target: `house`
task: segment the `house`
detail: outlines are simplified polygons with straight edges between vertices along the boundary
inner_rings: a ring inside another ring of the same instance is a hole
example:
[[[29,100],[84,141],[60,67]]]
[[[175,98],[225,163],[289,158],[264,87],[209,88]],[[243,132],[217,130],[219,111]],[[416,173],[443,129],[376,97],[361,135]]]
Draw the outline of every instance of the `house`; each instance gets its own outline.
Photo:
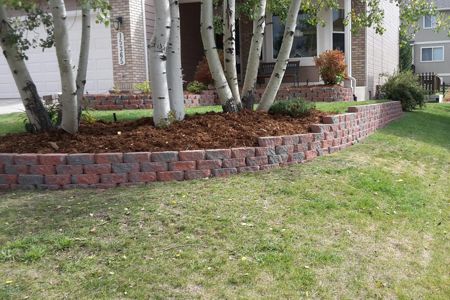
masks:
[[[320,83],[320,78],[313,58],[325,50],[338,49],[344,50],[348,67],[348,73],[356,79],[356,94],[359,100],[369,99],[375,96],[376,86],[382,84],[384,79],[383,74],[394,72],[398,68],[399,56],[399,9],[387,0],[381,1],[385,11],[385,26],[387,30],[382,36],[376,34],[374,29],[366,28],[352,34],[350,27],[343,24],[344,16],[353,8],[359,13],[364,13],[368,10],[362,0],[341,0],[339,10],[326,9],[321,12],[321,17],[328,21],[325,26],[312,26],[303,22],[305,15],[300,13],[291,56],[291,60],[300,60],[299,77],[302,83]],[[111,0],[112,9],[111,14],[113,27],[106,27],[100,23],[92,26],[92,39],[86,92],[90,94],[104,93],[115,87],[128,90],[132,89],[134,84],[148,79],[148,46],[153,32],[154,20],[154,0],[131,0],[125,1]],[[180,2],[182,49],[182,59],[185,81],[193,80],[196,67],[203,56],[203,48],[200,35],[200,1],[185,0]],[[32,49],[29,53],[28,65],[41,95],[57,93],[60,89],[58,68],[54,49]],[[275,61],[283,33],[283,25],[277,16],[267,15],[266,37],[262,55],[262,62]],[[70,30],[70,37],[73,62],[77,62],[81,31],[81,20],[80,11],[76,10],[76,0],[66,0]],[[244,16],[238,21],[238,39],[239,69],[245,71],[252,31],[252,22]],[[3,57],[0,57],[0,98],[17,98],[18,94],[11,74]]]
[[[419,22],[420,30],[415,35],[414,41],[412,42],[413,48],[413,62],[416,73],[425,73],[432,72],[437,74],[444,83],[450,83],[450,38],[449,33],[443,31],[435,32],[436,20],[434,16],[423,16]],[[450,16],[450,0],[434,0],[438,10]]]

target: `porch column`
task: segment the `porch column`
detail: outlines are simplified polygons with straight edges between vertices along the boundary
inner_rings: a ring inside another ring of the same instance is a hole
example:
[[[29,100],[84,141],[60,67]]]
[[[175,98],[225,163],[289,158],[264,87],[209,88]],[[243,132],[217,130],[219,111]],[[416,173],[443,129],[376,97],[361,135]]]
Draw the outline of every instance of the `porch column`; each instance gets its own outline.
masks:
[[[348,75],[352,77],[352,44],[351,19],[349,19],[349,22],[347,26],[345,26],[345,61],[347,65],[348,70]],[[344,0],[344,10],[345,16],[350,16],[351,10],[351,1],[353,0]]]

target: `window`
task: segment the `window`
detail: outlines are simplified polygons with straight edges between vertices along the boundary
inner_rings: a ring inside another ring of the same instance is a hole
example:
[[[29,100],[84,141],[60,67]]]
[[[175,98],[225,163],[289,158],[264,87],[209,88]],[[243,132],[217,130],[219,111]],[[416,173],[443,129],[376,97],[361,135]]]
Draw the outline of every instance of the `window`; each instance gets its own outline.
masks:
[[[440,46],[442,47],[427,47],[421,48],[421,60],[422,62],[426,62],[443,61],[444,59],[444,47]]]
[[[345,15],[344,9],[339,9],[337,10],[333,10],[333,49],[336,50],[341,50],[339,51],[345,52],[345,27],[344,23]]]
[[[436,17],[434,16],[424,16],[423,27],[425,29],[432,29],[436,27]]]
[[[290,54],[290,58],[309,57],[313,57],[317,55],[317,27],[307,23],[307,15],[302,13],[298,14],[296,30],[294,37],[293,46]],[[283,38],[285,28],[278,16],[273,16],[273,58],[277,58],[281,45]]]

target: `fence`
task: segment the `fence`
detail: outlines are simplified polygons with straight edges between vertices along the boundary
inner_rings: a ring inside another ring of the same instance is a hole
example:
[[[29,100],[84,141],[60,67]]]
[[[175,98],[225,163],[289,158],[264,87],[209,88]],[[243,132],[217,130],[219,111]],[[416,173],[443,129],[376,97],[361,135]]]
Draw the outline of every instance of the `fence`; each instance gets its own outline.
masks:
[[[434,73],[420,73],[422,74],[418,74],[419,80],[423,87],[427,92],[430,95],[437,93],[441,91],[441,79]]]

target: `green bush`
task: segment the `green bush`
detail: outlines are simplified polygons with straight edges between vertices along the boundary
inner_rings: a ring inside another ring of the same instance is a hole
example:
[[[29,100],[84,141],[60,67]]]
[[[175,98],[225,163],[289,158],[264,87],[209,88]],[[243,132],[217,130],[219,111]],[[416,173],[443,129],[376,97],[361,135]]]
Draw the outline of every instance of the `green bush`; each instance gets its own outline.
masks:
[[[411,111],[418,108],[416,107],[422,108],[425,104],[425,95],[426,93],[419,82],[418,78],[411,71],[406,71],[397,73],[389,77],[387,81],[381,88],[381,92],[385,98],[396,101],[400,101],[402,105],[402,109],[405,111]]]
[[[207,87],[204,83],[197,81],[191,81],[187,86],[187,91],[191,93],[198,94],[199,94],[203,91],[207,89]]]
[[[146,95],[149,95],[151,92],[151,86],[149,81],[143,81],[145,82],[138,83],[134,85],[134,88],[139,91]]]
[[[308,115],[312,110],[316,108],[315,104],[311,102],[307,102],[302,99],[292,99],[285,101],[278,101],[273,104],[269,110],[269,114],[276,115],[287,115],[293,117],[300,117]]]

